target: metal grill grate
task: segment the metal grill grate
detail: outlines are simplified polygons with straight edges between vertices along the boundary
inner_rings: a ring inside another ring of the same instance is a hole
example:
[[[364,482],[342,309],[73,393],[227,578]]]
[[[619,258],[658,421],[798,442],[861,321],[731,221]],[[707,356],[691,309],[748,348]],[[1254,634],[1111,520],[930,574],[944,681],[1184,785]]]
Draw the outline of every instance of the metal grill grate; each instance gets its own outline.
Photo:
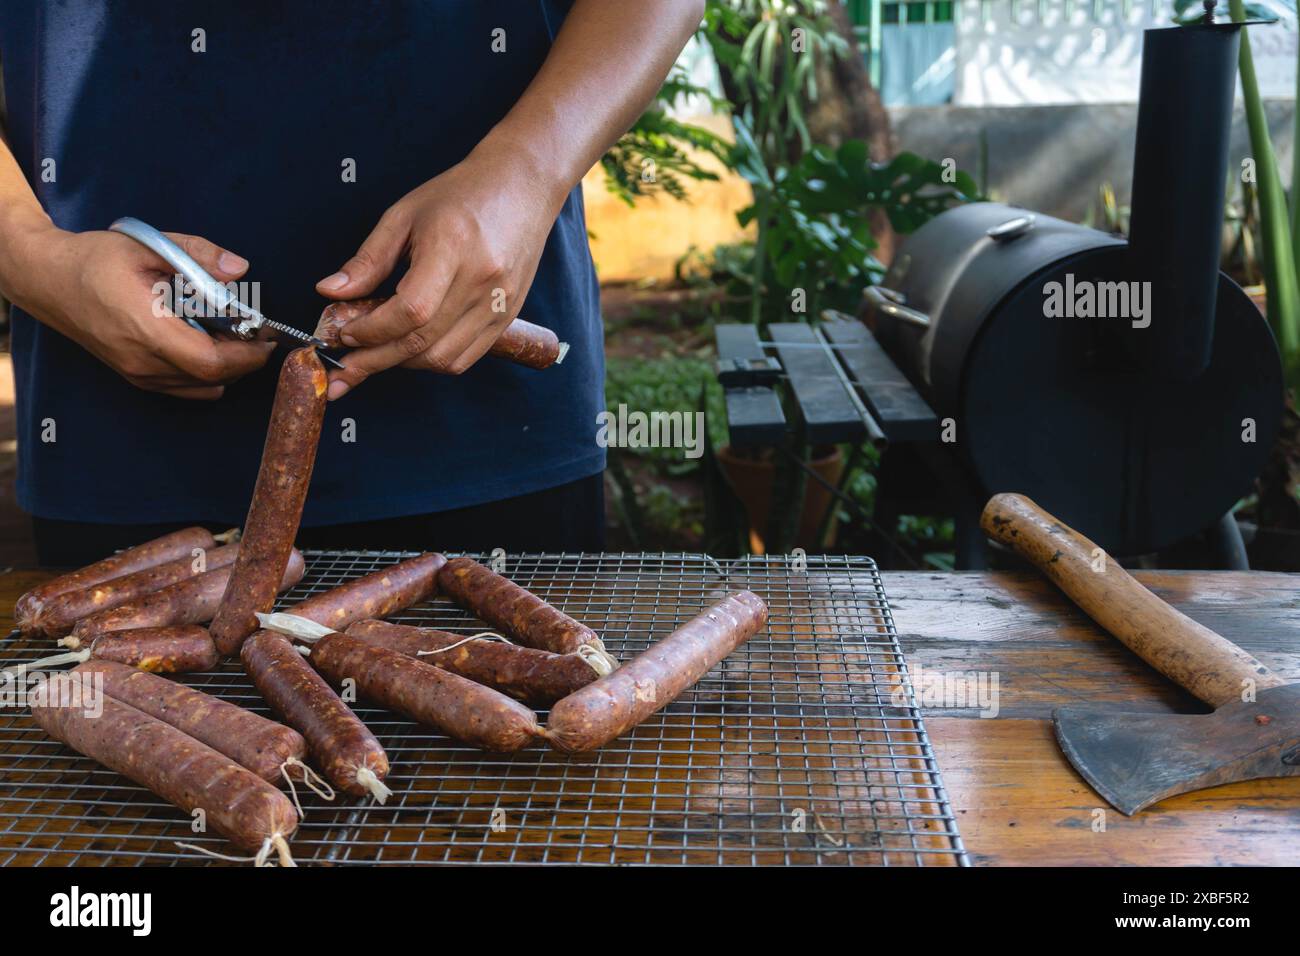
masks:
[[[770,624],[672,705],[597,753],[566,757],[539,746],[511,755],[492,755],[461,745],[383,710],[359,706],[356,711],[386,747],[392,767],[388,805],[344,797],[336,804],[305,794],[306,817],[291,845],[298,862],[335,864],[550,863],[607,864],[964,865],[967,861],[911,687],[875,563],[865,558],[809,557],[803,570],[786,557],[753,557],[725,565],[703,555],[596,554],[508,557],[505,574],[600,632],[610,652],[626,660],[731,590],[748,587],[770,603]],[[235,851],[216,835],[192,835],[185,815],[129,782],[44,736],[24,709],[0,709],[0,865],[130,865],[196,862],[175,840],[199,843],[224,854]],[[279,601],[281,607],[407,556],[394,552],[308,552],[308,576]],[[189,683],[264,714],[266,707],[236,663],[226,661],[218,671],[187,677]],[[483,626],[443,598],[392,619],[473,634]],[[0,646],[4,665],[50,652],[50,641],[19,639]]]

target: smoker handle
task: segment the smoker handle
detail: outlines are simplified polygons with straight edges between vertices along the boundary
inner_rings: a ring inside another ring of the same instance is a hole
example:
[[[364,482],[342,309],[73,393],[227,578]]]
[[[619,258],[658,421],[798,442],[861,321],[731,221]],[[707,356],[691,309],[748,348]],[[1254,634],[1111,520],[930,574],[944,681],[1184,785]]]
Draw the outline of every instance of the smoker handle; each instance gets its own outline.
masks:
[[[885,315],[927,329],[931,322],[930,316],[907,306],[905,296],[899,292],[880,286],[869,286],[864,293],[864,298],[868,306]]]

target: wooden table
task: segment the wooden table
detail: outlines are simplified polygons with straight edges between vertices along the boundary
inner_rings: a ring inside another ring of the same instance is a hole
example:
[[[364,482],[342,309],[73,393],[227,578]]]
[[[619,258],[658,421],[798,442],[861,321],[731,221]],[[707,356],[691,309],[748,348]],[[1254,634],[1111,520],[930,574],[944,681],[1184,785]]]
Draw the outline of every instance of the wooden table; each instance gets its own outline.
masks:
[[[975,864],[1122,865],[1295,864],[1300,858],[1300,778],[1234,784],[1171,799],[1130,819],[1108,807],[1077,774],[1058,751],[1049,722],[1054,706],[1071,703],[1107,703],[1119,710],[1196,713],[1205,709],[1097,628],[1045,580],[1031,573],[884,573],[884,580],[904,649],[914,673],[935,675],[975,674],[998,680],[998,714],[992,719],[980,718],[978,707],[924,706],[925,719],[966,846]],[[1252,572],[1137,572],[1138,579],[1192,617],[1238,643],[1286,678],[1300,681],[1300,576]],[[19,594],[49,575],[19,571],[0,574],[0,614],[6,614]],[[6,633],[11,623],[5,615],[0,622]]]
[[[1076,773],[1057,747],[1049,721],[1053,707],[1080,703],[1113,705],[1116,710],[1199,714],[1207,709],[1107,636],[1046,580],[1034,574],[897,572],[882,575],[910,669],[932,674],[975,673],[998,678],[999,708],[995,718],[981,718],[976,707],[926,706],[923,714],[966,846],[975,864],[1099,865],[1293,865],[1300,860],[1300,779],[1266,780],[1224,786],[1170,799],[1129,819],[1111,808]],[[1300,681],[1300,576],[1258,572],[1136,572],[1135,577],[1186,614],[1242,646],[1288,680]]]

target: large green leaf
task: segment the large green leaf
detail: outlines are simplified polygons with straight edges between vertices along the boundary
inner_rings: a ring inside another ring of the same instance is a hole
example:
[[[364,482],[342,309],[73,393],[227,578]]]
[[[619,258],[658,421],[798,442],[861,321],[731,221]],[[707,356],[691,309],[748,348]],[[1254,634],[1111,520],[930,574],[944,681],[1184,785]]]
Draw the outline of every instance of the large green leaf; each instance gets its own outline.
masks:
[[[1239,67],[1247,122],[1256,169],[1262,243],[1261,261],[1268,293],[1267,314],[1279,344],[1288,377],[1294,386],[1300,374],[1300,284],[1297,280],[1295,237],[1291,234],[1289,211],[1270,137],[1267,120],[1257,80],[1249,38],[1243,30]],[[1247,11],[1242,0],[1230,0],[1230,9],[1234,20],[1244,19]]]

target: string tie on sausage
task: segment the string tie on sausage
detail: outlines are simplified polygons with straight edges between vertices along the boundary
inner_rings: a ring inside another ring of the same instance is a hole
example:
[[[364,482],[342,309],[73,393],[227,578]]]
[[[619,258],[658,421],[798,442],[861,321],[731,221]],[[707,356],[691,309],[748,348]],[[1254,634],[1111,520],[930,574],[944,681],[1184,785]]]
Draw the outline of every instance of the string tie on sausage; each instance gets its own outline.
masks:
[[[286,612],[265,613],[255,612],[257,618],[261,627],[307,643],[312,643],[334,632],[334,629],[303,617]]]
[[[69,635],[57,641],[57,645],[73,650],[81,648],[82,643],[81,638],[75,635]]]
[[[173,844],[179,848],[193,851],[211,858],[229,862],[250,863],[256,864],[261,856],[261,850],[257,856],[247,857],[239,857],[220,853],[199,845],[177,841]],[[263,845],[263,849],[267,848],[271,842],[268,837]]]
[[[1,671],[7,679],[13,680],[21,676],[28,671],[58,666],[68,663],[81,663],[89,660],[91,656],[91,649],[87,648],[83,650],[54,655],[26,663],[11,666]]]
[[[612,657],[607,653],[589,644],[583,644],[577,649],[576,654],[595,671],[600,678],[611,674],[616,667]]]
[[[357,768],[355,772],[355,780],[372,794],[378,803],[383,804],[392,794],[392,790],[386,786],[383,782],[370,768],[362,766]]]
[[[270,842],[277,852],[280,867],[287,867],[296,868],[297,864],[292,857],[288,843],[282,834],[277,832],[270,838]]]
[[[208,857],[228,862],[251,863],[256,867],[269,867],[275,865],[270,862],[270,853],[275,850],[281,867],[297,867],[296,863],[293,859],[287,842],[282,834],[278,832],[264,840],[256,855],[249,857],[241,857],[223,854],[200,845],[177,841],[175,845],[180,848],[193,851]]]
[[[436,654],[445,652],[473,641],[500,642],[513,645],[512,641],[505,637],[494,632],[482,632],[478,634],[466,637],[443,648],[418,651],[416,657]]]
[[[297,758],[291,756],[281,764],[280,770],[288,786],[300,819],[305,817],[296,788],[295,783],[288,771],[289,766],[297,766],[302,768],[303,784],[323,799],[329,801],[335,800],[335,793],[330,785],[305,763]]]

